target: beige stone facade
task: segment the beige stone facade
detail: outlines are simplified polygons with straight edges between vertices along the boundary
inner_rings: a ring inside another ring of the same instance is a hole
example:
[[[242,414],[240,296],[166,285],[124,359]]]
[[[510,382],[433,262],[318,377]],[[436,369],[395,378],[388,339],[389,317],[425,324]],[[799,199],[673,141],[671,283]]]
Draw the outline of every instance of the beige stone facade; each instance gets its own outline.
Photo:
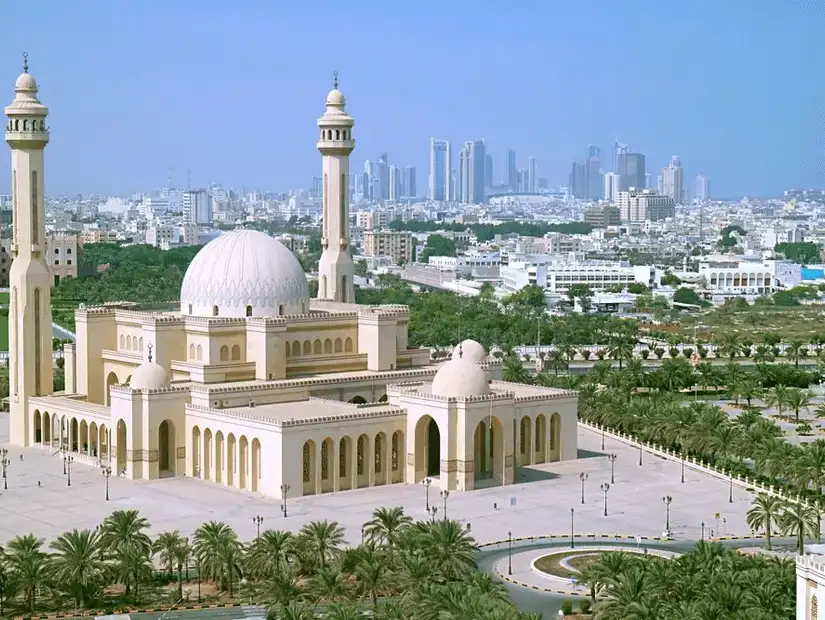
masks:
[[[427,476],[446,490],[470,490],[489,484],[511,484],[516,467],[576,457],[576,392],[499,382],[500,366],[478,343],[464,341],[449,362],[434,365],[429,348],[411,348],[408,343],[409,310],[403,306],[365,306],[338,300],[310,300],[306,277],[294,255],[276,239],[250,229],[227,232],[205,245],[191,263],[182,283],[180,311],[155,313],[114,306],[83,308],[76,310],[76,343],[65,346],[65,392],[51,393],[49,277],[38,243],[24,235],[45,235],[35,205],[16,193],[17,222],[25,227],[12,269],[11,347],[11,442],[65,453],[128,478],[148,480],[169,476],[187,476],[268,496],[298,496],[372,486],[418,482]],[[42,147],[38,156],[23,162],[13,149],[15,170],[29,165],[42,172]],[[336,266],[340,247],[327,244],[328,265]],[[12,128],[5,136],[13,148],[24,137]],[[328,95],[328,106],[344,101],[337,89]],[[35,195],[27,185],[24,196]]]
[[[365,230],[363,239],[364,255],[370,257],[388,257],[396,264],[405,264],[413,262],[413,239],[411,234],[407,232]]]
[[[61,280],[67,277],[77,277],[80,259],[80,253],[77,235],[59,232],[46,234],[46,251],[45,256],[52,280],[55,285]],[[12,260],[12,253],[13,239],[3,237],[0,241],[0,287],[10,287],[9,277]]]

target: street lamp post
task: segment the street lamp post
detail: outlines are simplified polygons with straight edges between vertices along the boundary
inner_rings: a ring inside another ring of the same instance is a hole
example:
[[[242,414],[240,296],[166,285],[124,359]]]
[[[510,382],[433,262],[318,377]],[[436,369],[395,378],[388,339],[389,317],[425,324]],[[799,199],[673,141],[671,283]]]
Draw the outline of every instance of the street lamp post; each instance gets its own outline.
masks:
[[[701,540],[704,541],[705,522],[701,522]]]
[[[436,506],[430,506],[428,510],[427,511],[431,518],[431,522],[435,522],[435,517],[439,508]]]
[[[363,546],[365,542],[366,531],[366,527],[364,526],[362,526],[361,531],[361,545]]]
[[[65,475],[67,474],[67,470],[66,455],[67,450],[66,446],[61,444],[60,449],[60,451],[63,456],[63,474]]]
[[[71,466],[74,460],[73,456],[70,455],[66,457],[67,473],[67,486],[71,487]]]
[[[683,453],[681,456],[681,483],[685,483],[685,458]]]
[[[284,518],[288,517],[287,500],[287,495],[290,489],[290,485],[286,484],[281,484],[280,488],[282,496],[282,501],[281,508]]]
[[[574,535],[574,509],[572,506],[570,509],[571,523],[570,536],[570,540],[571,548],[575,548]]]
[[[263,524],[264,519],[261,515],[257,515],[252,518],[252,520],[256,527],[256,538],[260,538],[260,529],[262,522]]]
[[[670,531],[670,523],[669,518],[670,510],[670,506],[673,500],[671,496],[667,495],[662,497],[662,500],[666,507],[666,525],[665,532],[669,537]]]
[[[608,516],[607,498],[609,489],[611,484],[605,482],[600,485],[600,487],[604,494],[604,516]]]
[[[425,489],[425,496],[426,500],[425,509],[429,514],[430,509],[429,500],[429,489],[432,482],[432,478],[427,477],[422,480],[422,484],[424,485]]]
[[[583,472],[579,473],[579,478],[581,482],[581,504],[585,504],[585,483],[588,478],[588,474]]]
[[[615,483],[614,476],[615,478],[615,462],[617,458],[617,454],[613,453],[608,455],[608,457],[607,457],[611,464],[611,484]]]
[[[508,575],[512,575],[512,564],[511,560],[512,546],[512,532],[508,530]]]
[[[105,501],[109,501],[109,479],[112,474],[111,468],[107,467],[102,469],[102,474],[104,478],[105,482]]]
[[[641,441],[639,443],[639,466],[643,466],[643,447]]]
[[[10,460],[7,457],[7,450],[3,448],[2,453],[2,459],[0,462],[2,465],[2,474],[4,487],[4,491],[8,489],[7,476],[7,468],[10,464]]]
[[[449,496],[449,491],[445,489],[446,490],[440,491],[440,495],[443,501],[443,519],[446,520],[447,518],[447,500]]]
[[[733,503],[733,478],[731,474],[729,482],[729,503]],[[717,529],[718,531],[718,526]]]
[[[601,444],[601,449],[604,450],[605,448],[605,427],[606,426],[602,425]]]

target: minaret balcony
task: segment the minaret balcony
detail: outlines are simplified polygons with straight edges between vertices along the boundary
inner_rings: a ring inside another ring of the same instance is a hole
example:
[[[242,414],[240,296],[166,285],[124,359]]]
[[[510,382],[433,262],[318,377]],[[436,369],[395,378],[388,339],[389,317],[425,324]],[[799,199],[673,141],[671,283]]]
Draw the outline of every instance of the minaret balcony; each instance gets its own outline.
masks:
[[[45,144],[49,142],[50,136],[49,131],[36,130],[38,131],[5,131],[5,140],[13,148],[25,148],[25,145],[33,146],[37,144]]]

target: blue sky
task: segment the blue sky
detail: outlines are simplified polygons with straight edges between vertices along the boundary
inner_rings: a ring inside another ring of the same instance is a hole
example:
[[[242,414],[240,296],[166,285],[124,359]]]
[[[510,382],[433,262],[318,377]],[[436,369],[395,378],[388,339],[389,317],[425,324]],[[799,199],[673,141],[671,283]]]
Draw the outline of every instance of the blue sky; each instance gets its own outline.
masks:
[[[774,195],[789,187],[825,187],[825,5],[819,0],[590,0],[586,2],[527,0],[507,3],[490,0],[383,1],[145,0],[71,1],[29,0],[3,6],[4,35],[0,40],[0,72],[9,102],[25,50],[51,114],[52,140],[47,153],[47,190],[52,193],[85,192],[125,193],[163,186],[171,166],[177,186],[185,185],[187,168],[195,187],[213,181],[279,191],[308,185],[320,169],[315,124],[336,69],[356,123],[354,168],[386,151],[392,164],[418,166],[419,193],[426,184],[429,136],[461,141],[484,136],[495,159],[495,177],[503,177],[505,149],[514,148],[523,167],[529,154],[537,157],[539,173],[553,183],[565,183],[572,160],[585,156],[588,143],[600,145],[608,168],[610,146],[616,137],[648,156],[648,171],[657,172],[675,153],[681,156],[688,185],[700,171],[708,175],[715,196]],[[0,189],[8,191],[8,164],[0,168]]]

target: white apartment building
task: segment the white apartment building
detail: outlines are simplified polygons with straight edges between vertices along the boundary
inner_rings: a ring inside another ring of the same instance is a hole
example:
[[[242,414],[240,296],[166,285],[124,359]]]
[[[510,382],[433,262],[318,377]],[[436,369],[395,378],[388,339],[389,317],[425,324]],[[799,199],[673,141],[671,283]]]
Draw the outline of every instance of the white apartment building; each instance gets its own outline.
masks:
[[[183,218],[185,223],[195,225],[211,225],[213,217],[213,207],[211,195],[204,189],[198,190],[189,190],[184,192],[182,196],[182,202]]]
[[[511,257],[509,265],[501,267],[501,276],[503,285],[506,290],[514,292],[532,284],[542,288],[548,293],[565,295],[571,286],[579,284],[587,285],[593,291],[603,291],[610,287],[618,285],[626,286],[636,281],[652,288],[655,278],[655,269],[651,266],[632,266],[628,262],[588,261],[575,261],[560,259],[554,256],[540,255],[528,257]]]
[[[414,258],[414,245],[411,233],[385,230],[365,230],[363,236],[363,255],[370,257],[376,257],[383,256],[390,257],[395,264],[404,264],[412,262]]]
[[[148,227],[146,231],[146,244],[154,246],[164,250],[179,246],[194,245],[198,243],[198,231],[197,226],[189,225],[155,224]]]
[[[764,261],[758,257],[720,256],[711,256],[699,263],[699,275],[704,278],[707,288],[715,295],[753,297],[772,293],[783,288],[780,278],[793,278],[793,271],[792,264],[785,261]]]
[[[463,255],[455,257],[443,256],[431,256],[428,262],[429,266],[437,268],[439,271],[450,272],[454,272],[461,275],[469,275],[475,273],[489,274],[494,272],[500,267],[501,259],[499,252],[469,252]]]
[[[648,221],[656,221],[675,217],[675,200],[671,197],[658,195],[652,190],[640,190],[632,188],[628,191],[620,191],[618,199],[621,221],[632,223],[642,223]]]

